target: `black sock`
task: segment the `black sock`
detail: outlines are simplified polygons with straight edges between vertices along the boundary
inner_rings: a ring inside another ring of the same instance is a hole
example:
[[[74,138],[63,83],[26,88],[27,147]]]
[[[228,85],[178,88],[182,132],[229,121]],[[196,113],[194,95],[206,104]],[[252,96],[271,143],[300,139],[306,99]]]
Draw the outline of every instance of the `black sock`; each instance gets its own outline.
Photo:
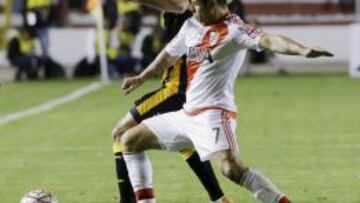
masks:
[[[125,161],[124,162],[123,156],[121,152],[117,152],[119,153],[115,153],[116,172],[117,174],[118,182],[118,186],[120,197],[120,203],[136,203],[136,199],[130,180],[128,173],[128,172]]]
[[[194,153],[191,157],[186,160],[188,164],[199,179],[204,187],[207,191],[212,201],[215,201],[219,199],[224,196],[224,194],[221,188],[215,175],[212,167],[209,161],[201,162],[201,161],[198,154]]]

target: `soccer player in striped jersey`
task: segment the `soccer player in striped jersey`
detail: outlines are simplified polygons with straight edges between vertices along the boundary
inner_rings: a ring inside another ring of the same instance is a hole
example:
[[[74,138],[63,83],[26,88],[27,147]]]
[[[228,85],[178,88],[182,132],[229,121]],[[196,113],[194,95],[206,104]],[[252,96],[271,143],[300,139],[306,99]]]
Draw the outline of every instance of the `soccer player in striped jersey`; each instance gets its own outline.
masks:
[[[150,149],[160,149],[170,151],[180,151],[194,146],[202,161],[212,160],[218,163],[222,173],[233,182],[243,187],[253,194],[256,198],[265,203],[290,203],[290,199],[260,172],[245,165],[239,155],[238,150],[238,143],[235,135],[236,123],[236,104],[234,100],[234,86],[238,71],[244,61],[247,49],[261,50],[266,49],[280,54],[297,55],[310,58],[333,55],[327,51],[319,48],[311,48],[298,43],[286,37],[277,35],[269,35],[254,27],[244,24],[242,20],[228,11],[225,0],[191,0],[195,10],[195,15],[187,20],[177,35],[148,67],[140,75],[124,79],[123,90],[127,94],[137,88],[147,79],[155,73],[173,65],[185,54],[187,58],[187,75],[188,83],[186,93],[186,101],[181,110],[164,114],[146,119],[140,124],[128,130],[121,137],[115,137],[116,141],[120,139],[124,146],[124,157],[127,161],[128,166],[133,172],[151,171],[151,165],[143,151]],[[131,176],[131,180],[139,185],[144,182]]]

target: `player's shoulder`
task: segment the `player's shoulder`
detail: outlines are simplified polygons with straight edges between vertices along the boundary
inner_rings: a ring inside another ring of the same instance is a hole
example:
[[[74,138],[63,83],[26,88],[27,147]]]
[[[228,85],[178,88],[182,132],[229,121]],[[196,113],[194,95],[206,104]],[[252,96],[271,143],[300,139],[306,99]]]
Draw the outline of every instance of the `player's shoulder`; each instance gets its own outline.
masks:
[[[244,22],[238,15],[232,13],[228,15],[225,21],[226,25],[227,24],[231,31],[232,31],[237,34],[258,35],[260,35],[262,32],[263,31],[256,26],[251,24],[249,24]]]
[[[196,27],[200,24],[199,23],[194,16],[193,16],[189,18],[184,22],[184,26],[186,26],[190,28],[192,27]]]
[[[202,29],[202,27],[199,22],[194,18],[196,17],[191,17],[189,18],[184,22],[182,27],[181,30],[181,34],[186,35],[187,35],[192,32],[195,32]]]
[[[237,15],[232,13],[228,13],[226,17],[223,22],[228,28],[230,32],[235,33],[235,35],[242,31],[242,27],[246,27],[246,25],[244,21]]]
[[[224,21],[225,24],[229,26],[238,26],[243,25],[245,24],[243,20],[237,15],[233,13],[228,13],[225,18]]]

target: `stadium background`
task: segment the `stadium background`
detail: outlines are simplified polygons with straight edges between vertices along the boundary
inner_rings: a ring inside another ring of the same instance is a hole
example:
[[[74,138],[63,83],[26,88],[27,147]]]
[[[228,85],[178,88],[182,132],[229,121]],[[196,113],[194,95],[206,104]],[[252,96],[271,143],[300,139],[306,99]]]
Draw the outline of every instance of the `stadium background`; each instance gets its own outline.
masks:
[[[258,24],[265,31],[284,34],[309,44],[321,46],[335,53],[335,57],[331,59],[306,60],[294,57],[271,56],[249,59],[251,69],[239,78],[237,85],[237,101],[240,105],[238,137],[243,155],[249,164],[260,169],[298,202],[344,202],[355,203],[360,202],[360,132],[359,118],[360,112],[360,83],[358,79],[349,77],[350,68],[357,69],[360,56],[360,43],[356,40],[360,34],[355,33],[356,11],[355,1],[347,0],[243,0],[247,21]],[[100,84],[98,72],[88,77],[74,78],[75,65],[83,58],[94,58],[97,53],[96,42],[95,19],[86,11],[86,1],[59,1],[54,5],[55,17],[50,26],[49,55],[65,70],[64,78],[45,78],[44,71],[39,67],[39,79],[32,81],[25,79],[20,82],[13,81],[17,70],[7,59],[7,43],[23,24],[22,13],[23,5],[21,0],[7,1],[1,0],[1,43],[3,47],[0,53],[0,161],[0,202],[16,202],[29,189],[40,187],[48,188],[56,194],[61,202],[115,202],[117,197],[110,133],[117,120],[129,110],[133,101],[145,93],[159,86],[158,77],[130,96],[124,96],[120,89],[121,77],[139,71],[142,67],[140,61],[127,72],[113,75],[112,84]],[[208,202],[205,193],[190,171],[177,155],[161,152],[151,152],[150,157],[154,164],[156,193],[160,202]],[[117,47],[121,54],[141,60],[140,56],[153,56],[161,47],[160,12],[145,8],[141,11],[135,6],[128,9],[141,13],[140,27],[124,37],[125,30],[117,31],[119,44],[129,43],[127,47]],[[229,195],[237,202],[256,202],[247,194],[219,177]],[[116,28],[128,26],[125,10],[121,10]],[[149,41],[134,43],[141,32],[146,33]],[[36,54],[41,56],[40,44],[36,42]],[[144,45],[153,45],[146,48],[146,54],[142,53]],[[10,14],[9,1],[12,6]]]

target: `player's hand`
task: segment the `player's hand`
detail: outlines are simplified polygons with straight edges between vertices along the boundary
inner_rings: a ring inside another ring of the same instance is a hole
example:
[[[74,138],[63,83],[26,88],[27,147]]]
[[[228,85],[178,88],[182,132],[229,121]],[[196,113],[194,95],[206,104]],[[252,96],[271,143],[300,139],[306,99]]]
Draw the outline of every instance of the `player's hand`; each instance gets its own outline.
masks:
[[[122,88],[125,93],[125,94],[129,94],[131,92],[135,89],[139,87],[144,81],[142,77],[140,76],[136,76],[132,77],[128,77],[124,79],[122,86]]]
[[[326,57],[332,57],[335,55],[326,50],[321,48],[308,48],[306,49],[305,50],[303,54],[304,57],[309,58]]]

